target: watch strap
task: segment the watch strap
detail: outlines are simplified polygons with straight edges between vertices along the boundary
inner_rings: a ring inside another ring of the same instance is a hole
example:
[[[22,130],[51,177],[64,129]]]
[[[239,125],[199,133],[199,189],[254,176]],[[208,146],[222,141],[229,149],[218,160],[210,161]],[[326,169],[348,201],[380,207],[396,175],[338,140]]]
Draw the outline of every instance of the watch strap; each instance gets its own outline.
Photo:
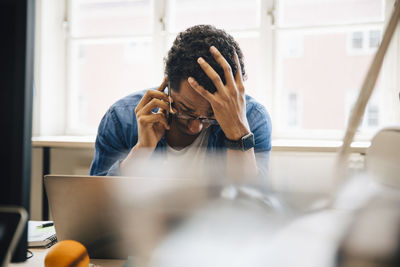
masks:
[[[235,141],[225,138],[225,144],[227,148],[235,150],[247,151],[255,146],[254,136],[255,135],[251,132],[239,139],[240,140]]]

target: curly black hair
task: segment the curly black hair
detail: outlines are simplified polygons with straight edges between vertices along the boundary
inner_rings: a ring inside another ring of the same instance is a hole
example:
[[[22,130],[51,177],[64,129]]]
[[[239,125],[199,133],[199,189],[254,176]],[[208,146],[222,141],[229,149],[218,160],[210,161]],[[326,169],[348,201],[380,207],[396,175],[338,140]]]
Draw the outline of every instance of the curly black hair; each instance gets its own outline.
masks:
[[[195,25],[178,34],[165,60],[165,73],[168,77],[169,85],[174,91],[179,91],[181,81],[186,79],[192,77],[209,92],[213,93],[217,90],[211,80],[205,73],[197,62],[197,58],[201,57],[206,60],[219,75],[224,84],[226,83],[222,67],[216,62],[209,50],[212,45],[218,49],[227,61],[231,67],[234,76],[237,73],[237,67],[234,58],[235,50],[238,56],[242,72],[242,76],[246,78],[242,52],[238,44],[231,35],[222,30],[210,25]]]

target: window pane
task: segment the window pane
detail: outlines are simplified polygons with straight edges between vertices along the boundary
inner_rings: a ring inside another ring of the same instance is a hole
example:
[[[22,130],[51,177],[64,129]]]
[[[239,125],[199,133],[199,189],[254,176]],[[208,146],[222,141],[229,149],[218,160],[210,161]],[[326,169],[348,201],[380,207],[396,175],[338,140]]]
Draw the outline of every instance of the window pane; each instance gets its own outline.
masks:
[[[70,110],[75,111],[70,121],[74,124],[69,127],[89,130],[95,133],[101,118],[112,104],[119,99],[135,91],[142,90],[153,86],[157,86],[158,81],[155,82],[152,78],[152,64],[151,42],[148,38],[141,40],[132,40],[123,42],[91,43],[73,42],[71,49],[71,71],[69,85],[71,92],[75,92],[75,102],[71,103]]]
[[[381,31],[377,30],[372,30],[370,31],[369,32],[369,47],[371,48],[375,48],[379,47],[381,40]]]
[[[362,49],[363,47],[363,32],[357,31],[352,33],[352,48],[357,49]]]
[[[298,105],[298,97],[297,93],[291,92],[288,95],[288,126],[291,127],[296,127],[299,125],[298,116],[301,111],[299,110]]]
[[[374,132],[378,127],[382,127],[382,121],[380,109],[382,108],[379,105],[382,91],[379,86],[380,82],[379,78],[377,82],[377,87],[374,91],[370,98],[365,110],[364,114],[360,122],[359,130],[366,132]],[[360,88],[356,89],[347,91],[346,96],[345,104],[346,122],[347,122],[350,116],[351,112],[354,107],[356,101],[359,94]]]
[[[282,31],[278,33],[278,52],[277,57],[278,75],[277,80],[278,92],[281,97],[279,103],[286,103],[280,106],[279,112],[282,118],[280,122],[281,131],[293,126],[293,99],[285,100],[294,91],[301,96],[301,103],[296,103],[297,107],[301,107],[298,127],[303,130],[343,130],[347,122],[347,114],[348,110],[346,100],[349,91],[358,92],[361,87],[363,80],[374,54],[370,53],[352,53],[347,44],[349,37],[354,41],[360,38],[354,38],[354,31],[359,34],[360,30],[351,29],[333,30],[324,30],[313,31],[302,30]],[[351,99],[351,104],[355,102],[355,97]]]
[[[170,18],[170,26],[169,30],[173,32],[179,32],[191,26],[199,24],[211,24],[226,30],[233,29],[245,29],[258,27],[260,23],[260,0],[194,0],[171,0],[169,20]]]
[[[244,82],[246,93],[255,97],[257,97],[257,92],[258,74],[259,66],[261,65],[260,58],[260,38],[258,33],[251,33],[245,34],[232,34],[237,42],[238,42],[244,56],[244,62],[247,79]]]
[[[342,138],[341,134],[348,122],[348,115],[355,101],[375,52],[379,45],[383,26],[385,5],[383,0],[279,0],[278,5],[278,17],[276,49],[276,87],[278,98],[276,128],[279,133],[292,133],[293,126],[297,129],[296,133],[302,136],[306,133],[338,133],[337,138]],[[380,125],[380,118],[379,105],[366,111],[362,130],[374,130]],[[357,26],[357,22],[366,24]],[[378,80],[377,89],[381,81]],[[381,94],[376,90],[376,94]]]
[[[366,22],[372,22],[383,21],[384,17],[384,0],[279,0],[279,26],[291,26],[324,25],[331,24],[344,24]]]
[[[374,105],[370,105],[367,109],[367,123],[368,127],[375,127],[379,126],[379,106]]]
[[[110,36],[139,34],[148,33],[152,30],[152,0],[121,0],[117,1],[107,0],[71,0],[70,27],[70,36],[77,37]]]

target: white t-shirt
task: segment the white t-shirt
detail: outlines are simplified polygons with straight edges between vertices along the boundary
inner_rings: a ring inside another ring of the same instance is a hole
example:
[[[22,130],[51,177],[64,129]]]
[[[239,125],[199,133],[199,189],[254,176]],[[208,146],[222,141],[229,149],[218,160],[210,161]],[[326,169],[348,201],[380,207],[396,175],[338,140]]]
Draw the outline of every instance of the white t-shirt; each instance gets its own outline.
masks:
[[[201,176],[205,173],[203,171],[206,167],[206,153],[208,142],[209,133],[209,129],[204,129],[194,141],[193,143],[179,150],[173,148],[167,144],[166,149],[166,166],[171,174],[171,175],[175,177],[180,176]]]

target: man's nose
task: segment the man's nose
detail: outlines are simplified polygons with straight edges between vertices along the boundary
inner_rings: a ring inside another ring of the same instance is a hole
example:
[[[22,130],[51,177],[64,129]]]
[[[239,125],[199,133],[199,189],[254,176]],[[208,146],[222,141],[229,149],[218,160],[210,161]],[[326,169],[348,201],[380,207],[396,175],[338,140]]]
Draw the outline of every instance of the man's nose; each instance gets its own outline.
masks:
[[[195,120],[189,120],[188,125],[188,129],[193,133],[197,133],[201,131],[203,127],[203,123],[199,120],[197,119],[193,119]]]

